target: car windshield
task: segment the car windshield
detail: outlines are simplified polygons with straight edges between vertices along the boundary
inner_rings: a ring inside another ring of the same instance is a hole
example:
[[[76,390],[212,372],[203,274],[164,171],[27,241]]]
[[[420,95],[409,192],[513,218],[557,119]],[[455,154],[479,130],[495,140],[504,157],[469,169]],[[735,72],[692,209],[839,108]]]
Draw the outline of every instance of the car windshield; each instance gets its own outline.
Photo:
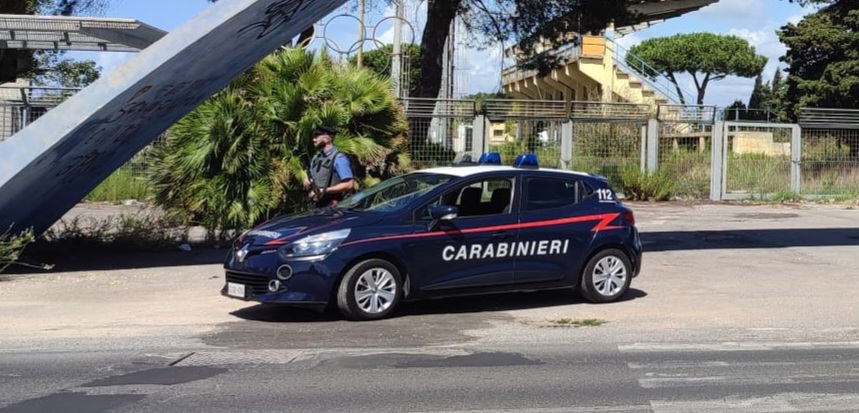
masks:
[[[389,179],[376,185],[356,193],[339,204],[338,208],[369,211],[382,211],[387,212],[400,210],[415,199],[437,187],[446,183],[455,178],[455,176],[431,173],[414,172]]]

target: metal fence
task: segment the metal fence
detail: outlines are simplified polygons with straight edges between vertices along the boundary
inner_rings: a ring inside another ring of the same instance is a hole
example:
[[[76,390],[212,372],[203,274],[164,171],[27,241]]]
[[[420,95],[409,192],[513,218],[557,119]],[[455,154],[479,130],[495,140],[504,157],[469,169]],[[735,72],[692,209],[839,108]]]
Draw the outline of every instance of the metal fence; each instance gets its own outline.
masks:
[[[417,168],[453,163],[467,154],[475,157],[484,152],[501,152],[504,163],[510,163],[519,153],[534,152],[544,166],[578,170],[605,175],[618,189],[623,190],[623,171],[630,170],[661,172],[674,182],[674,195],[685,198],[717,200],[790,195],[849,197],[859,196],[859,110],[807,109],[801,110],[799,124],[772,123],[761,120],[726,120],[713,106],[679,105],[650,106],[646,104],[489,99],[485,101],[405,98],[401,104],[410,124],[412,161]],[[0,141],[4,140],[56,106],[73,93],[73,89],[0,87]],[[145,179],[150,162],[142,152],[118,172],[138,181]]]
[[[13,135],[61,103],[75,93],[78,89],[60,88],[26,87],[0,86],[0,142]]]
[[[651,105],[630,103],[607,103],[592,101],[575,101],[570,103],[569,112],[571,127],[571,169],[594,173],[607,177],[610,182],[621,182],[623,173],[628,170],[645,170],[647,125],[652,115]]]
[[[406,98],[401,100],[404,112],[409,121],[411,142],[411,156],[413,164],[419,168],[452,163],[460,154],[476,152],[474,137],[475,101],[471,100]]]
[[[801,178],[800,193],[804,195],[859,195],[859,110],[843,110],[804,108],[800,111],[801,143],[799,174]]]
[[[792,157],[798,137],[798,128],[791,124],[777,124],[742,122],[724,122],[724,129],[722,180],[724,198],[745,198],[754,197],[758,198],[794,192],[796,175],[792,167]]]
[[[662,105],[657,108],[658,136],[658,168],[672,178],[675,184],[674,193],[679,196],[698,199],[708,197],[711,191],[712,169],[712,137],[716,116],[716,108],[711,106]]]
[[[481,109],[481,113],[485,114],[484,128],[487,132],[484,138],[486,150],[490,152],[500,152],[503,162],[509,164],[513,162],[516,156],[522,153],[535,153],[546,166],[560,167],[564,164],[561,158],[562,130],[564,123],[568,121],[568,114],[563,101],[495,100],[487,100]]]

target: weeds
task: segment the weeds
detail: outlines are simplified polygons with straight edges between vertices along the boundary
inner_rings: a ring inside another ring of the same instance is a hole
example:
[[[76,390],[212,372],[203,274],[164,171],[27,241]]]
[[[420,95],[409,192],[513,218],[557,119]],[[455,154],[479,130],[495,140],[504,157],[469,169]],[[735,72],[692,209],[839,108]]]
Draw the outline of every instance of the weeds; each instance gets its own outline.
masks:
[[[627,198],[631,200],[650,201],[664,201],[670,198],[673,192],[675,186],[675,182],[665,171],[647,172],[642,172],[638,167],[627,167],[621,173],[622,187]]]
[[[119,203],[125,200],[131,199],[138,200],[145,200],[149,191],[149,187],[146,180],[135,176],[132,165],[127,164],[114,172],[104,181],[99,184],[92,192],[86,196],[85,200],[91,202],[102,202]]]
[[[69,221],[64,220],[57,226],[50,229],[43,235],[43,241],[49,245],[60,246],[72,249],[76,248],[105,247],[116,249],[147,250],[155,251],[171,249],[180,243],[188,242],[188,228],[171,222],[153,213],[140,213],[135,215],[122,214],[115,218],[111,217],[101,220],[77,217]]]
[[[569,318],[564,317],[559,319],[554,320],[550,320],[551,323],[557,325],[561,326],[584,327],[593,327],[600,326],[607,323],[607,320],[595,319],[590,319],[576,320]]]
[[[35,236],[31,228],[19,234],[12,234],[10,230],[5,230],[7,231],[0,235],[0,274],[10,266],[14,264],[35,268],[41,268],[49,271],[53,266],[47,264],[39,265],[34,265],[23,263],[19,261],[26,247],[35,241]]]

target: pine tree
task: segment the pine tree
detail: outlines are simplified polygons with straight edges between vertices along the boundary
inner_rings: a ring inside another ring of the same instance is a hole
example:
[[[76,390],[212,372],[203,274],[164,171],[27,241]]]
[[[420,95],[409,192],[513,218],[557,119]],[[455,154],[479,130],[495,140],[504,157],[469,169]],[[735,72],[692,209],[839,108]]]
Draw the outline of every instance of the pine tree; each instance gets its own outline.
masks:
[[[786,94],[787,85],[782,74],[781,69],[777,69],[772,80],[770,88],[771,91],[769,100],[767,105],[770,109],[771,116],[770,120],[779,122],[786,121],[785,94]]]
[[[763,83],[762,74],[757,74],[755,81],[754,88],[750,97],[748,106],[749,112],[748,117],[753,120],[763,120],[767,119],[766,109],[770,101],[771,93],[770,86]]]

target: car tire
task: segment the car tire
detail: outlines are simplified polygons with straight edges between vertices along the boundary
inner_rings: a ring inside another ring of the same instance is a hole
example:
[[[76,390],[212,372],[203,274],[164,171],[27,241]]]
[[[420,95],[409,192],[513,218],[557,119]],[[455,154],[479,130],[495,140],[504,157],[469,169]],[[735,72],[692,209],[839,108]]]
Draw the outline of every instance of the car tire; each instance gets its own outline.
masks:
[[[585,267],[579,286],[579,292],[588,300],[595,303],[604,303],[616,301],[626,293],[630,285],[633,273],[631,263],[627,255],[621,250],[612,248],[603,250],[592,256]]]
[[[383,319],[390,315],[397,307],[403,298],[402,277],[396,266],[385,260],[379,259],[369,259],[360,262],[350,268],[343,277],[338,287],[337,294],[337,306],[341,313],[350,320],[363,321]]]

